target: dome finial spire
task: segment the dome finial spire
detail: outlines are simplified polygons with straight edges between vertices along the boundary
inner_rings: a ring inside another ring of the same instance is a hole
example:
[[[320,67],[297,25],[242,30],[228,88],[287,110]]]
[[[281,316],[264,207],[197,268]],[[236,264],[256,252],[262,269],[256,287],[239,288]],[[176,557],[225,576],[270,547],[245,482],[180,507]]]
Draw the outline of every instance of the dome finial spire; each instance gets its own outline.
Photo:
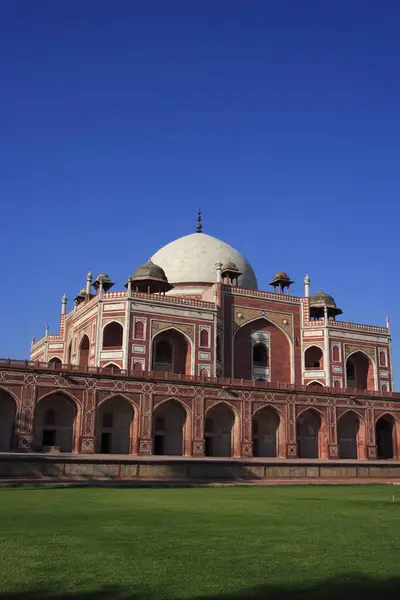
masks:
[[[201,211],[199,207],[198,211],[197,220],[197,224],[196,231],[197,233],[201,233],[202,231],[202,222]]]

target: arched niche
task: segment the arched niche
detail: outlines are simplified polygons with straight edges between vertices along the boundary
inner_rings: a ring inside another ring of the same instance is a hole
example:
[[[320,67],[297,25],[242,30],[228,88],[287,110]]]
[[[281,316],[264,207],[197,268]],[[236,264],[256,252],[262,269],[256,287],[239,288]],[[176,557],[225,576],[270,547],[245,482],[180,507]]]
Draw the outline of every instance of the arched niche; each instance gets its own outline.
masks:
[[[347,388],[356,388],[356,389],[372,391],[375,389],[375,384],[374,365],[370,357],[365,353],[361,351],[357,351],[348,356],[346,363],[346,376]]]
[[[237,413],[226,402],[221,402],[208,409],[206,414],[204,430],[205,446],[205,455],[217,457],[231,457],[240,455],[240,441],[239,418]]]
[[[152,343],[152,371],[164,371],[188,375],[192,374],[192,350],[190,341],[183,333],[175,329],[169,329],[161,332],[154,337]]]
[[[382,460],[395,458],[398,454],[398,432],[400,428],[399,424],[391,414],[385,414],[378,418],[375,424],[375,430],[377,454],[377,458]]]
[[[104,350],[121,349],[123,341],[123,327],[121,323],[113,321],[106,325],[103,329],[103,342],[102,346]]]
[[[62,362],[60,358],[58,357],[52,357],[49,361],[49,365],[50,365],[57,370],[58,370],[61,368],[62,364]]]
[[[89,355],[90,343],[89,338],[85,333],[81,339],[79,346],[79,366],[86,368],[88,367],[89,363]]]
[[[73,399],[63,393],[53,393],[39,400],[36,407],[34,422],[34,447],[39,450],[45,450],[55,446],[61,452],[69,453],[78,451],[79,438],[77,425],[78,419],[78,406]]]
[[[153,454],[157,455],[176,456],[186,455],[190,454],[189,437],[187,430],[190,425],[190,421],[188,417],[187,411],[180,402],[174,399],[169,400],[161,403],[154,409],[153,416]]]
[[[267,406],[259,410],[253,415],[252,424],[253,448],[253,457],[277,457],[281,455],[281,448],[283,447],[284,429],[284,423],[278,411],[274,407]]]
[[[296,423],[297,447],[299,458],[328,458],[328,433],[326,419],[319,411],[312,409],[307,409],[298,415]]]
[[[366,458],[366,454],[365,450],[366,438],[365,421],[355,412],[351,410],[341,415],[338,419],[337,424],[337,431],[339,458],[346,459]]]
[[[96,425],[96,452],[107,454],[130,454],[134,453],[134,447],[137,437],[137,421],[135,408],[130,401],[123,396],[119,395],[115,395],[103,401],[98,407]]]
[[[307,348],[304,353],[304,364],[306,370],[320,370],[324,368],[323,352],[321,348],[315,345]]]
[[[263,317],[249,322],[242,326],[236,331],[233,344],[234,348],[233,366],[235,378],[253,379],[253,356],[254,336],[255,332],[268,336],[269,340],[269,347],[268,358],[270,366],[269,381],[276,383],[290,383],[292,379],[291,374],[291,346],[287,335],[277,326]]]
[[[13,446],[13,439],[17,409],[16,401],[10,393],[0,388],[0,452],[8,452],[12,450]]]

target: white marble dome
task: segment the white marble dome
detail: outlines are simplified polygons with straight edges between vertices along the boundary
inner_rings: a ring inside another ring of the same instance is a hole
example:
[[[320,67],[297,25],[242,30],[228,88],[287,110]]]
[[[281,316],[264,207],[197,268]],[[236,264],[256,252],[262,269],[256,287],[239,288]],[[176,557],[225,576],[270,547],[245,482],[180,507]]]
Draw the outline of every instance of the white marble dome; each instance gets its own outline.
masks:
[[[215,264],[219,262],[223,264],[233,260],[242,274],[239,278],[239,286],[248,289],[257,289],[257,280],[254,272],[250,264],[242,254],[228,244],[212,236],[202,233],[193,233],[178,239],[164,246],[153,255],[151,260],[164,270],[169,282],[173,284],[200,283],[213,284],[216,280],[216,271]]]

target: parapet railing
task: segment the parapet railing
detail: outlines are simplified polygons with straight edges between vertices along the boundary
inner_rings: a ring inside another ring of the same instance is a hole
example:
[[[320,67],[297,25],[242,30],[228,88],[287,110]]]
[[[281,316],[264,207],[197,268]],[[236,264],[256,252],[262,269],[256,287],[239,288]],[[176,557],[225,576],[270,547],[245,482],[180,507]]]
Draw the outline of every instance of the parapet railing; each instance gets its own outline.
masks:
[[[204,308],[208,308],[215,309],[215,303],[198,299],[188,298],[183,296],[179,296],[156,294],[141,292],[131,291],[130,298],[134,298],[143,299],[160,302],[171,303],[193,306]]]
[[[274,300],[279,300],[287,302],[294,303],[298,304],[305,300],[304,298],[287,294],[280,294],[258,290],[250,290],[245,288],[241,288],[232,286],[224,286],[224,290],[233,294],[238,295],[251,296],[259,298],[268,298]]]
[[[43,362],[0,358],[0,369],[23,369],[21,370],[56,372],[67,378],[71,374],[103,376],[117,378],[153,381],[166,381],[178,383],[197,383],[203,385],[219,386],[225,388],[255,388],[261,391],[266,390],[281,390],[297,392],[303,392],[309,394],[323,394],[385,398],[400,400],[400,393],[394,392],[375,391],[352,388],[341,388],[327,387],[320,385],[303,385],[278,382],[271,382],[223,377],[209,377],[202,375],[193,375],[179,374],[166,371],[140,371],[125,369],[120,370],[115,367],[98,367],[90,366],[86,367],[78,365]]]
[[[389,334],[389,330],[385,327],[353,323],[353,322],[340,321],[328,320],[321,318],[321,319],[305,321],[304,328],[312,327],[313,328],[323,327],[327,326],[331,328],[351,329],[357,331],[363,331],[372,333]]]

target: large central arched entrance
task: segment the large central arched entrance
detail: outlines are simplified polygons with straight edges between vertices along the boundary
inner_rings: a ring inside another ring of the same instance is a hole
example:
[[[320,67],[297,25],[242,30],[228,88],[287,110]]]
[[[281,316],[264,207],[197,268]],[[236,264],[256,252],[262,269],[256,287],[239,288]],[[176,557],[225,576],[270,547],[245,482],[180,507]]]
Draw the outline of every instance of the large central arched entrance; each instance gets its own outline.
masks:
[[[219,403],[208,410],[206,414],[204,435],[205,439],[205,455],[217,457],[230,457],[234,455],[235,439],[235,414],[231,407],[224,403]]]
[[[292,378],[291,367],[291,347],[287,334],[275,324],[263,317],[249,322],[241,326],[235,333],[233,347],[234,352],[233,363],[233,374],[234,378],[253,379],[263,379],[273,382],[291,382]]]
[[[313,409],[308,409],[300,414],[297,419],[297,446],[299,458],[328,458],[328,450],[327,427],[325,418],[317,411]]]
[[[99,405],[97,416],[96,437],[96,452],[109,454],[130,454],[133,450],[135,412],[131,403],[124,397],[118,395],[107,399]]]
[[[0,452],[7,452],[11,450],[13,445],[13,436],[15,424],[16,412],[16,404],[14,399],[9,393],[4,390],[0,390]]]
[[[364,352],[358,351],[352,354],[347,358],[346,365],[346,379],[348,388],[356,388],[356,389],[373,391],[375,389],[374,366],[372,360]]]
[[[39,400],[36,409],[34,425],[34,445],[36,449],[43,450],[47,450],[51,448],[58,448],[60,452],[73,452],[78,450],[75,438],[75,427],[77,419],[77,407],[74,401],[62,393],[56,393]]]
[[[165,371],[180,374],[192,374],[191,357],[191,346],[184,334],[174,329],[169,329],[159,333],[154,337],[152,347],[152,369],[155,371]]]
[[[279,454],[279,434],[280,418],[278,413],[273,407],[266,407],[257,411],[253,417],[252,427],[253,439],[253,456],[258,457],[277,457]]]
[[[153,454],[160,455],[179,456],[185,454],[185,428],[187,424],[187,413],[179,401],[172,399],[160,404],[155,408],[153,416]]]

